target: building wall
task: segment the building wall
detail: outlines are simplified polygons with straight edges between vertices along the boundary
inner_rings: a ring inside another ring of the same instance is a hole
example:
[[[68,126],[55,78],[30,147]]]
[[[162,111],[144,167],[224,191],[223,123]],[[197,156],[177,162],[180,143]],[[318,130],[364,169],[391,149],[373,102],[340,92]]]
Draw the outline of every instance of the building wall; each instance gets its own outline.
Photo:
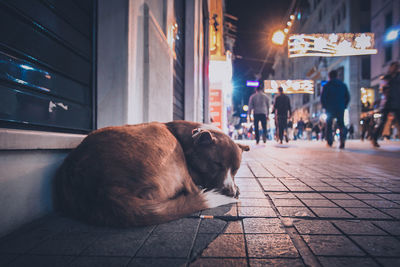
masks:
[[[118,0],[112,1],[98,0],[97,85],[97,128],[113,125],[133,124],[151,121],[172,121],[172,97],[173,57],[170,40],[170,28],[173,24],[173,1],[159,0]],[[85,135],[18,130],[0,129],[0,209],[2,213],[0,220],[0,236],[5,234],[22,225],[44,215],[52,210],[52,182],[55,171],[69,152],[81,142]],[[202,88],[205,78],[203,72],[203,51],[208,48],[202,45],[202,18],[201,14],[203,1],[197,0],[187,0],[187,18],[192,20],[187,46],[187,65],[191,68],[185,71],[189,78],[186,84],[187,103],[194,103],[185,115],[187,120],[202,121]]]
[[[375,44],[378,51],[377,55],[372,55],[371,60],[371,87],[378,88],[380,79],[378,78],[387,72],[390,62],[396,60],[400,60],[400,44],[399,40],[392,43],[392,59],[386,62],[385,61],[385,49],[386,45],[384,39],[386,31],[385,26],[385,18],[388,13],[392,12],[393,16],[393,27],[400,24],[400,0],[388,0],[386,1],[371,1],[371,31],[375,33]]]

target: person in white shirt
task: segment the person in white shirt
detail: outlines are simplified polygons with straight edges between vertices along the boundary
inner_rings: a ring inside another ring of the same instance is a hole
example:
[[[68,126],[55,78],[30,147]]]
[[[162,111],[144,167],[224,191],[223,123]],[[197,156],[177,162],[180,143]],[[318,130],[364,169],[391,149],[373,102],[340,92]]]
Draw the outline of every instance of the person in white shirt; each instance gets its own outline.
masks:
[[[262,136],[264,144],[266,141],[267,128],[266,124],[268,116],[269,110],[269,99],[267,95],[263,92],[263,87],[261,84],[260,86],[256,88],[256,92],[250,96],[249,103],[248,115],[250,115],[252,110],[253,110],[254,118],[254,127],[255,131],[256,143],[258,144],[260,140],[259,129],[259,123],[260,121],[262,126],[263,132]]]

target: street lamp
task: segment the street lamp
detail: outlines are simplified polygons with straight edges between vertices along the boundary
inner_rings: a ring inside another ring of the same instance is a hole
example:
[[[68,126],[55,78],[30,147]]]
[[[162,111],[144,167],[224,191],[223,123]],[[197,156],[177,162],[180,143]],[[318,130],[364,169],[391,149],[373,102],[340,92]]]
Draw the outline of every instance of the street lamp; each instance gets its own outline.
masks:
[[[275,44],[282,45],[284,43],[285,37],[286,37],[284,32],[282,30],[278,30],[274,32],[272,38],[272,42]]]

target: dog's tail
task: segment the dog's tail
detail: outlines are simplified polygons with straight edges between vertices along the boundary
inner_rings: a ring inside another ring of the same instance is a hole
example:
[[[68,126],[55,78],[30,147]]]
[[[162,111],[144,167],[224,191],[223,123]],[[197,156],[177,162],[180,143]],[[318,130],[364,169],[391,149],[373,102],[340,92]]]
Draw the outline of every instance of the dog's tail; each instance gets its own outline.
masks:
[[[119,194],[118,197],[112,198],[113,206],[112,214],[108,214],[108,219],[102,218],[110,223],[106,223],[110,225],[121,226],[133,226],[158,224],[163,223],[183,217],[197,212],[206,209],[237,202],[236,199],[223,195],[214,190],[210,191],[199,190],[196,192],[185,194],[183,193],[172,199],[168,199],[163,201],[143,199],[135,197],[131,197],[127,193],[124,197]]]

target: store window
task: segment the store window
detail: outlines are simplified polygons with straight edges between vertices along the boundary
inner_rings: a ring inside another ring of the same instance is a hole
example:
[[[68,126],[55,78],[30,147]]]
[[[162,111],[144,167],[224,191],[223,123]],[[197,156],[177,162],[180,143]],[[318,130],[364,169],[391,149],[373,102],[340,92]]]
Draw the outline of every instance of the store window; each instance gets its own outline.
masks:
[[[32,0],[28,1],[9,1],[0,1],[0,127],[53,131],[86,133],[95,128],[95,75],[95,34],[95,2],[90,0],[74,1],[51,0],[47,1]]]

